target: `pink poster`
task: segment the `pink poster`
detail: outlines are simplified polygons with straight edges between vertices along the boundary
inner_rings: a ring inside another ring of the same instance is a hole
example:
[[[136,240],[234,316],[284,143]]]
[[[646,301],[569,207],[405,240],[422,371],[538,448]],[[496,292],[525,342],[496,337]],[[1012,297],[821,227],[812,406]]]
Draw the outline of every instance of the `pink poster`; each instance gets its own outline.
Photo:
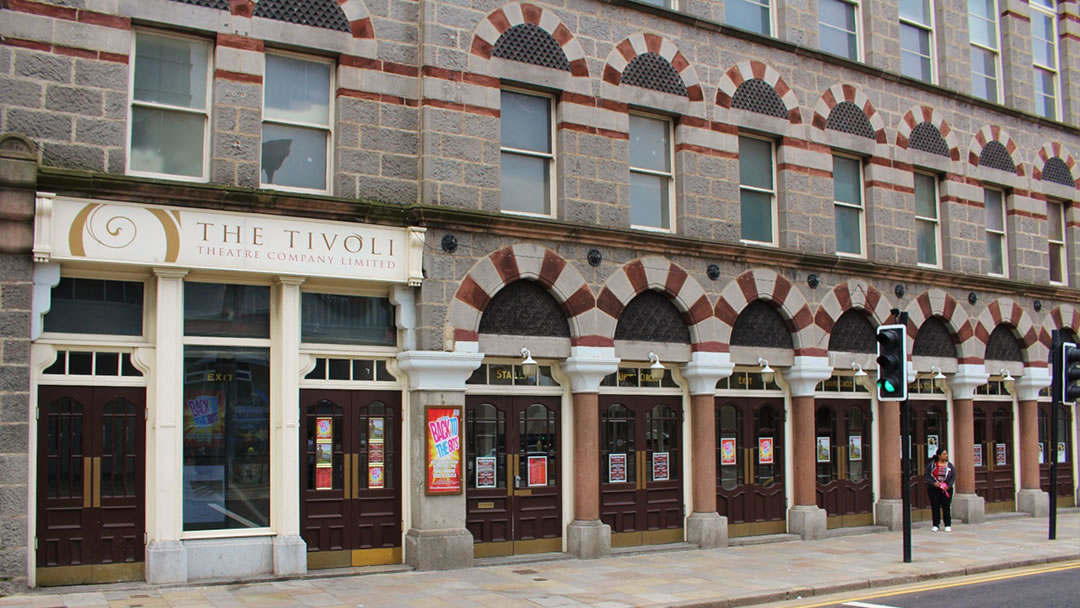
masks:
[[[609,483],[623,482],[627,482],[626,459],[626,453],[619,454],[609,454],[609,474],[608,479]]]
[[[774,449],[773,438],[769,437],[761,437],[759,440],[759,457],[758,455],[759,464],[773,464],[774,460]]]
[[[984,466],[983,461],[983,446],[980,444],[974,444],[974,466],[979,467]]]
[[[542,486],[546,486],[548,482],[548,477],[547,456],[528,456],[528,485],[531,487]]]
[[[721,438],[721,465],[724,466],[737,464],[736,453],[736,442],[735,438]]]

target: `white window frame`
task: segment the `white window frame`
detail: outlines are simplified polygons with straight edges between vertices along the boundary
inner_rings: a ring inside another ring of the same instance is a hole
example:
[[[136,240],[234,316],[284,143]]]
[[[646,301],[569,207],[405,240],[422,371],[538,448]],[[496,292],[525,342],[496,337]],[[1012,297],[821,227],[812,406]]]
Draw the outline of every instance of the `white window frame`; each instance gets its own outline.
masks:
[[[748,3],[760,6],[764,5],[768,9],[769,17],[769,32],[765,33],[758,33],[761,35],[776,38],[777,36],[776,11],[776,2],[773,0],[741,0]],[[727,22],[726,15],[727,6],[725,3],[725,23]]]
[[[1001,273],[997,273],[988,268],[988,275],[1000,277],[1009,277],[1009,251],[1007,217],[1007,209],[1008,197],[1006,191],[1002,189],[988,185],[984,187],[984,211],[987,193],[991,192],[995,192],[999,194],[1001,198],[1001,223],[1002,227],[1001,231],[991,230],[989,225],[984,225],[986,248],[987,246],[986,259],[989,265],[990,260],[989,241],[989,235],[996,235],[1000,237],[1001,243],[1001,249],[1002,269]]]
[[[860,231],[859,240],[860,251],[856,253],[836,251],[836,256],[854,258],[867,258],[866,198],[864,173],[865,169],[865,159],[852,155],[839,153],[834,151],[832,155],[834,164],[833,174],[834,192],[833,202],[834,206],[834,231],[835,229],[835,208],[840,207],[859,210],[859,227]],[[856,206],[848,202],[835,200],[835,158],[842,158],[857,162],[860,168],[857,173],[858,183],[857,191],[860,196],[860,205]],[[834,241],[839,239],[834,233]]]
[[[857,56],[854,58],[846,58],[855,61],[863,61],[864,56],[862,28],[859,26],[862,24],[861,5],[861,0],[835,0],[844,4],[852,5],[854,8],[854,15],[855,29],[854,33],[856,41],[856,52]],[[821,18],[820,6],[817,17],[818,27],[818,34],[820,38],[822,25],[838,32],[844,32],[846,35],[852,33],[845,29],[842,29],[834,25],[823,22]],[[819,42],[819,48],[821,48],[820,40]]]
[[[777,171],[776,153],[777,149],[776,141],[769,138],[741,132],[738,137],[768,142],[770,149],[769,157],[772,177],[772,190],[744,184],[739,179],[740,201],[740,215],[742,200],[741,194],[743,190],[767,194],[770,196],[770,207],[772,231],[770,241],[759,241],[742,237],[740,223],[740,242],[773,246],[778,246],[779,231],[778,220]],[[740,148],[740,161],[742,161]]]
[[[209,181],[211,140],[211,115],[213,94],[214,72],[213,64],[215,51],[215,45],[210,41],[200,37],[140,28],[135,30],[130,42],[130,53],[131,63],[129,69],[130,74],[128,85],[127,123],[125,145],[125,175],[159,178],[180,181],[205,183]],[[135,69],[137,38],[140,34],[175,39],[204,44],[208,47],[206,74],[206,98],[203,110],[145,101],[135,100]],[[202,175],[197,177],[166,173],[140,171],[131,168],[132,151],[131,142],[133,127],[133,110],[135,106],[198,115],[203,115],[204,121],[202,159]]]
[[[1052,120],[1062,121],[1063,115],[1060,64],[1061,59],[1060,52],[1058,17],[1055,0],[1050,0],[1051,4],[1055,4],[1054,9],[1049,9],[1034,2],[1028,2],[1030,10],[1041,14],[1050,18],[1051,26],[1050,38],[1049,42],[1053,45],[1053,52],[1056,68],[1035,63],[1033,54],[1033,69],[1036,75],[1040,72],[1046,72],[1051,74],[1052,78],[1054,117],[1043,117]],[[1038,91],[1033,89],[1034,94],[1038,97]],[[1038,106],[1036,105],[1036,114],[1038,114]],[[1035,40],[1032,35],[1032,45]]]
[[[501,171],[501,158],[504,153],[514,154],[531,157],[548,159],[549,185],[547,194],[549,213],[537,213],[503,209],[500,201],[500,212],[507,214],[537,217],[557,217],[557,200],[558,168],[556,140],[556,108],[554,96],[527,89],[510,87],[502,87],[499,92],[505,91],[518,94],[548,99],[549,145],[551,152],[547,153],[503,146],[500,133],[500,173]]]
[[[936,264],[931,264],[916,261],[918,266],[930,268],[943,268],[942,241],[941,210],[941,206],[939,176],[933,173],[921,171],[915,171],[916,177],[920,175],[930,178],[933,184],[934,192],[933,197],[936,217],[932,218],[918,215],[918,207],[916,203],[916,228],[921,222],[934,224],[934,237],[935,256],[937,260]],[[916,230],[916,259],[918,259],[918,233]]]
[[[307,188],[266,183],[262,181],[262,142],[260,134],[258,163],[259,187],[261,188],[292,192],[329,194],[332,190],[334,125],[335,119],[336,64],[334,60],[328,58],[285,51],[278,49],[268,50],[264,55],[263,83],[260,108],[261,114],[260,128],[267,123],[307,129],[324,131],[326,135],[326,173],[324,178],[325,188],[321,189]],[[328,109],[328,122],[325,126],[312,123],[297,122],[266,117],[266,80],[270,77],[265,67],[265,56],[276,55],[314,63],[321,63],[329,65]]]
[[[667,151],[670,170],[665,172],[644,168],[637,168],[630,164],[630,173],[637,173],[659,177],[666,179],[666,183],[668,195],[668,228],[631,224],[631,228],[646,231],[666,233],[676,233],[676,225],[675,175],[674,134],[674,120],[668,116],[635,111],[630,114],[653,120],[663,121],[666,125],[668,133],[668,142]]]
[[[995,42],[997,48],[992,48],[984,46],[971,40],[969,32],[969,46],[992,53],[994,57],[996,74],[995,78],[996,100],[987,100],[999,104],[1004,104],[1005,98],[1004,94],[1003,73],[1001,33],[1001,24],[999,0],[992,0],[993,4],[994,23],[996,36]],[[970,10],[970,0],[969,0],[968,16],[969,22],[972,17],[980,19],[982,18],[972,14]],[[972,74],[974,77],[974,67],[972,66]]]
[[[1058,261],[1061,274],[1060,280],[1055,280],[1051,275],[1049,282],[1055,285],[1067,285],[1069,280],[1068,259],[1066,244],[1067,233],[1066,233],[1065,210],[1066,206],[1064,202],[1056,199],[1047,199],[1048,241],[1048,252],[1052,261],[1054,254],[1054,247],[1058,247]],[[1051,238],[1049,222],[1058,221],[1061,238],[1059,241]],[[1057,211],[1056,216],[1051,213],[1051,209],[1056,207]]]
[[[929,83],[937,83],[938,72],[936,64],[936,11],[935,0],[925,0],[929,5],[929,23],[925,24],[900,17],[901,29],[906,25],[928,33],[929,39],[929,50],[930,76]],[[901,42],[901,74],[902,72],[902,56],[904,52],[912,52],[904,50]],[[916,77],[905,74],[905,76]]]

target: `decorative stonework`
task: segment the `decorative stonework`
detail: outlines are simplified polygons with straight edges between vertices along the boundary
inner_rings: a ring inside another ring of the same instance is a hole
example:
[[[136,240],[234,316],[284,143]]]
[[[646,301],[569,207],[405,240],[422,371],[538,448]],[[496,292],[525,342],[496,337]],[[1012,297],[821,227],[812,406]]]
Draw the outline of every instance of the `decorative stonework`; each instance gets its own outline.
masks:
[[[571,31],[553,11],[533,4],[525,3],[510,3],[490,13],[480,23],[474,32],[470,53],[484,60],[490,60],[493,56],[496,44],[507,31],[519,25],[528,24],[538,27],[551,36],[561,49],[568,63],[570,72],[575,76],[588,76],[589,74],[584,52],[579,42]]]
[[[905,309],[909,314],[907,329],[908,333],[908,347],[909,353],[919,330],[927,319],[935,316],[945,323],[959,349],[958,364],[982,364],[985,343],[973,341],[974,329],[968,314],[955,298],[941,289],[930,289],[916,297]]]
[[[792,124],[802,124],[801,115],[796,94],[775,69],[759,61],[753,60],[748,60],[739,63],[728,69],[718,84],[716,104],[725,108],[731,108],[735,93],[743,83],[753,79],[758,79],[772,87],[787,109],[788,117]]]
[[[1037,152],[1032,172],[1036,180],[1051,182],[1070,187],[1080,188],[1080,174],[1076,169],[1076,159],[1066,147],[1058,142],[1046,142]]]
[[[766,269],[755,269],[739,276],[725,287],[714,309],[719,325],[719,342],[726,346],[730,341],[735,322],[741,312],[749,303],[759,299],[772,301],[791,329],[795,356],[825,356],[827,352],[820,328],[815,325],[813,315],[803,294],[788,280],[774,271]]]
[[[882,144],[887,142],[884,121],[866,95],[860,90],[850,84],[835,84],[827,90],[817,102],[812,122],[814,127],[821,130],[834,129],[870,138]],[[858,121],[859,117],[852,113],[853,110],[861,111],[866,124]],[[843,115],[837,116],[838,110]]]
[[[836,323],[845,312],[856,308],[866,313],[875,325],[885,324],[889,320],[891,304],[878,289],[860,280],[852,279],[835,287],[824,299],[818,308],[813,321],[821,329],[823,340],[831,340],[831,334]]]
[[[897,126],[896,145],[902,149],[912,148],[947,157],[954,161],[960,160],[960,152],[955,139],[955,135],[950,126],[944,119],[941,113],[926,105],[919,105],[910,109],[905,113]],[[935,133],[942,139],[940,143],[936,141]]]
[[[1009,298],[1000,298],[989,303],[980,314],[974,325],[974,337],[979,343],[976,347],[988,354],[991,335],[1001,325],[1008,325],[1014,329],[1023,347],[1023,358],[1030,365],[1038,367],[1045,366],[1049,352],[1039,341],[1039,330],[1034,325],[1022,307]]]
[[[671,69],[679,76],[685,89],[685,96],[692,101],[703,101],[703,91],[696,72],[674,43],[666,38],[650,33],[636,33],[623,40],[609,53],[603,72],[604,83],[617,86],[622,83],[626,70],[640,55],[651,54],[668,63]],[[650,72],[645,80],[641,75],[635,74],[631,83],[641,87],[643,83],[648,83],[650,88],[672,93],[671,87],[661,88],[655,85],[663,84]],[[656,66],[643,66],[647,68]]]
[[[986,166],[1007,171],[1010,163],[1016,175],[1023,177],[1025,173],[1017,145],[1008,133],[998,125],[986,125],[976,133],[969,146],[968,162],[973,166]],[[988,151],[987,146],[990,142],[997,142],[998,146],[994,146]]]

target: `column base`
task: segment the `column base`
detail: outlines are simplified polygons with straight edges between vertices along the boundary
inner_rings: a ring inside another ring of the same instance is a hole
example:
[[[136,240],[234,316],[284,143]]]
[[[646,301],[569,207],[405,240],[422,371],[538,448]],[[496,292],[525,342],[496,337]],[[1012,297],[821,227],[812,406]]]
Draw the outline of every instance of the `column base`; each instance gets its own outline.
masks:
[[[952,512],[953,518],[961,520],[968,524],[980,524],[985,522],[985,503],[984,499],[976,494],[958,494],[954,496],[952,503]]]
[[[474,563],[473,537],[467,529],[418,530],[414,528],[409,530],[405,539],[406,564],[418,570],[443,570],[472,567]]]
[[[156,584],[186,583],[188,579],[187,554],[185,547],[178,541],[153,541],[147,546],[145,560],[145,575],[147,583]]]
[[[1049,493],[1036,489],[1023,489],[1018,493],[1017,500],[1017,511],[1030,514],[1034,517],[1045,517],[1049,515]]]
[[[609,525],[603,523],[599,520],[575,520],[567,526],[567,552],[581,559],[592,559],[608,557],[611,555],[611,529]]]
[[[274,575],[299,575],[307,572],[307,549],[305,541],[299,535],[284,535],[275,538],[273,544]]]
[[[728,546],[728,526],[727,518],[715,512],[694,512],[686,519],[686,532],[687,542],[697,544],[700,549],[706,549],[723,548]]]
[[[789,532],[800,535],[803,540],[815,540],[824,537],[827,527],[827,514],[825,510],[813,505],[798,505],[791,508],[788,515],[789,521]]]
[[[875,520],[877,525],[882,526],[887,526],[890,531],[894,531],[901,530],[903,525],[903,503],[902,499],[880,499],[875,508]]]

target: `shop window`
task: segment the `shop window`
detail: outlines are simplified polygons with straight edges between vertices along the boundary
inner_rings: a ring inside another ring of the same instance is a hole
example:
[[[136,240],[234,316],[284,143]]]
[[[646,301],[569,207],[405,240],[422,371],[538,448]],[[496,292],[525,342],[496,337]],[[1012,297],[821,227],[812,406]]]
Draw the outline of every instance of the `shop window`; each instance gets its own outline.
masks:
[[[1031,27],[1031,36],[1034,76],[1035,108],[1036,114],[1052,120],[1059,119],[1058,105],[1058,49],[1057,10],[1054,0],[1029,0]]]
[[[361,382],[396,382],[396,377],[391,374],[387,368],[386,361],[379,359],[365,359],[331,358],[321,357],[316,359],[316,363],[313,369],[304,378],[308,380],[319,380]]]
[[[770,0],[726,0],[725,5],[725,24],[768,36],[771,35],[771,25]]]
[[[394,320],[394,307],[387,298],[313,293],[304,292],[302,296],[301,309],[302,322],[301,338],[304,343],[353,344],[394,346],[397,342],[397,332]]]
[[[819,46],[823,51],[858,61],[860,57],[859,45],[858,24],[859,3],[845,0],[819,0],[818,6],[819,16]]]
[[[985,229],[988,267],[989,274],[999,276],[1006,276],[1007,268],[1007,258],[1004,191],[990,189],[984,189],[984,198],[986,225]]]
[[[328,157],[331,135],[331,108],[332,64],[328,62],[302,59],[287,55],[266,54],[261,154],[261,181],[264,186],[323,192],[327,191]]]
[[[936,176],[922,173],[914,173],[914,190],[916,213],[916,229],[918,264],[926,266],[941,267],[941,260],[939,254],[941,247],[941,228],[939,214],[938,184]]]
[[[501,94],[500,118],[501,148],[500,158],[501,176],[501,207],[502,211],[542,215],[552,215],[554,157],[551,119],[552,109],[552,98],[504,90]]]
[[[838,254],[864,256],[864,233],[862,165],[861,160],[842,156],[834,156],[833,178],[834,186],[834,201],[836,250]]]
[[[673,182],[672,161],[672,124],[669,120],[632,114],[630,118],[630,189],[631,223],[633,227],[668,231],[672,228],[672,212],[671,207]]]
[[[927,82],[933,82],[934,16],[934,0],[901,0],[899,4],[901,56],[901,72],[906,76]]]
[[[140,336],[143,332],[144,283],[137,282],[74,278],[65,277],[52,289],[50,311],[44,316],[44,332]]]
[[[47,375],[81,375],[112,377],[143,377],[142,373],[132,364],[130,352],[114,352],[58,351],[56,361],[42,372]]]
[[[1001,80],[999,76],[1001,72],[1001,64],[997,0],[968,0],[968,14],[972,80],[972,95],[993,102],[1000,102]]]
[[[769,391],[780,390],[780,388],[775,382],[775,377],[766,382],[763,374],[757,371],[737,371],[733,372],[731,376],[719,380],[716,385],[717,390],[763,391]]]
[[[987,383],[976,387],[975,394],[979,395],[996,396],[1009,396],[1010,394],[1007,389],[1004,380],[991,378]]]
[[[130,123],[131,127],[128,173],[204,181],[207,177],[209,85],[211,46],[207,42],[192,39],[136,32]]]
[[[508,363],[485,363],[475,370],[467,380],[466,384],[475,385],[523,386],[558,386],[558,382],[553,378],[551,366],[545,365],[535,366],[535,371],[526,372],[525,366]]]
[[[245,338],[270,338],[270,289],[266,286],[232,285],[190,282],[185,282],[184,305],[184,334],[190,336]]]
[[[740,199],[741,217],[741,240],[776,245],[776,232],[774,228],[776,221],[776,200],[773,145],[770,141],[740,135],[739,144]]]
[[[908,388],[909,394],[935,394],[937,395],[944,394],[944,381],[938,382],[932,377],[917,377],[909,383]]]

